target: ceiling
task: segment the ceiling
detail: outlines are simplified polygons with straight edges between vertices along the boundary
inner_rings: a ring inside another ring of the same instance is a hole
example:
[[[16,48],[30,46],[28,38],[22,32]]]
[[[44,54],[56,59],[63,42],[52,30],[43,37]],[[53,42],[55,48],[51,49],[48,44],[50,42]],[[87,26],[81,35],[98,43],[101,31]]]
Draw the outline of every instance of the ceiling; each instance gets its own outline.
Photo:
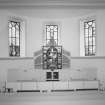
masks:
[[[19,8],[22,7],[20,8],[27,7],[34,8],[32,7],[37,8],[39,7],[44,8],[48,7],[52,8],[56,8],[54,7],[59,8],[63,8],[61,7],[66,8],[92,8],[92,9],[96,8],[94,9],[99,8],[105,8],[105,0],[0,0],[0,8],[17,8],[15,7]]]
[[[105,0],[0,0],[0,9],[11,9],[11,12],[18,15],[32,17],[49,18],[47,17],[54,18],[65,18],[81,16],[88,14],[94,13],[98,10],[102,10],[105,9]]]
[[[53,9],[55,10],[51,9],[50,10],[48,9],[20,9],[22,10],[18,9],[20,10],[13,9],[15,10],[10,10],[11,12],[12,13],[19,16],[23,16],[37,18],[41,18],[52,19],[50,18],[55,19],[65,19],[69,18],[67,19],[71,18],[84,16],[88,14],[92,15],[97,12],[97,10],[93,10],[85,9],[87,10],[82,9],[76,10],[78,9],[69,9],[71,10],[67,9],[69,10],[65,9],[67,10],[63,9],[62,10],[58,9]]]

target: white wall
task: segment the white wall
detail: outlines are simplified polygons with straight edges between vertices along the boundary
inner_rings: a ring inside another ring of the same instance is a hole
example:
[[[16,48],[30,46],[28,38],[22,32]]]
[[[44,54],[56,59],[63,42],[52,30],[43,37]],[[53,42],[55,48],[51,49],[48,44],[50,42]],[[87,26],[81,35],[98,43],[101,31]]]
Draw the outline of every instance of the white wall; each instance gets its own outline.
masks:
[[[71,55],[74,56],[79,56],[79,39],[78,41],[79,37],[79,20],[77,18],[67,19],[44,19],[34,18],[31,18],[27,19],[27,56],[33,56],[33,52],[34,52],[40,49],[43,44],[43,40],[42,42],[44,34],[43,32],[44,28],[43,30],[43,24],[45,23],[49,23],[47,22],[51,23],[53,22],[61,24],[60,25],[60,33],[59,33],[61,37],[61,43],[65,49],[69,51],[70,53],[71,51]]]
[[[105,11],[101,11],[103,12],[99,12],[98,11],[96,20],[97,22],[96,28],[97,30],[97,34],[96,32],[97,36],[97,56],[101,56],[99,55],[104,56],[105,56]]]
[[[72,12],[74,12],[75,11],[65,10],[55,10],[57,9],[45,10],[39,9],[27,11],[23,10],[21,13],[21,9],[19,10],[15,10],[15,12],[11,11],[13,10],[4,11],[6,10],[1,10],[0,13],[0,24],[1,22],[0,29],[0,49],[1,49],[0,53],[0,57],[8,57],[9,53],[8,55],[8,23],[7,23],[10,16],[12,16],[19,17],[24,19],[26,23],[25,36],[25,53],[27,57],[32,57],[34,52],[40,49],[43,44],[43,38],[44,34],[43,30],[43,25],[46,23],[55,23],[59,24],[60,28],[60,33],[61,43],[65,49],[71,52],[71,56],[80,56],[80,19],[86,17],[95,16],[96,18],[96,24],[97,38],[96,42],[97,48],[96,47],[97,55],[98,56],[105,56],[105,43],[104,38],[105,40],[104,29],[105,17],[104,10],[98,10],[95,12],[90,14],[84,15],[81,9],[81,12],[75,10],[76,14],[72,16]]]
[[[0,58],[5,57],[9,57],[9,41],[8,36],[9,38],[8,33],[9,33],[8,30],[8,21],[12,18],[10,17],[15,18],[17,17],[18,19],[22,18],[24,21],[24,17],[19,16],[14,14],[7,10],[0,10]],[[25,51],[24,52],[25,49],[25,47],[24,46],[25,40],[24,42],[25,39],[24,40],[20,43],[22,43],[21,47],[24,48],[24,49],[23,51],[22,49],[21,54],[23,57],[25,54],[24,55]],[[22,36],[23,34],[22,38],[20,40],[23,38],[25,38],[25,36],[24,37],[25,31],[24,33],[24,35],[22,32]],[[24,30],[24,27],[23,28],[22,26],[22,30]],[[23,25],[23,26],[26,24],[22,23]]]
[[[25,19],[26,21],[26,42],[25,40],[26,46],[26,56],[28,57],[32,57],[34,52],[40,49],[42,45],[43,29],[43,23],[48,22],[55,22],[60,24],[61,31],[60,32],[63,47],[67,50],[71,52],[71,56],[79,56],[80,54],[79,48],[80,44],[79,31],[79,21],[81,17],[84,17],[84,15],[73,18],[73,17],[68,16],[69,12],[70,11],[64,12],[66,11],[61,12],[60,10],[60,16],[58,15],[59,13],[59,11],[54,10],[52,15],[50,12],[44,12],[45,15],[43,17],[41,10],[35,10],[37,11],[34,17],[29,16],[18,16],[20,17]],[[0,81],[3,82],[7,80],[8,78],[8,70],[15,70],[15,71],[19,70],[18,74],[20,79],[32,79],[41,81],[45,80],[45,71],[40,70],[34,70],[34,63],[32,58],[7,58],[8,56],[8,24],[7,26],[8,19],[11,15],[12,14],[5,11],[0,11],[0,24],[1,22],[0,29]],[[71,62],[71,68],[72,69],[63,71],[65,70],[60,71],[60,79],[63,80],[68,80],[68,79],[76,77],[76,78],[80,76],[80,80],[83,76],[84,78],[83,72],[81,75],[80,73],[84,69],[91,72],[92,75],[88,74],[89,75],[88,78],[91,77],[93,78],[94,77],[92,76],[97,74],[97,78],[102,81],[105,82],[105,42],[104,28],[105,18],[104,11],[99,11],[90,15],[90,14],[86,16],[90,16],[92,15],[96,16],[97,26],[97,56],[103,56],[101,57],[84,57],[86,58],[80,57],[72,57]],[[15,12],[12,16],[17,16],[20,14],[15,14]],[[10,80],[12,80],[14,77],[11,76]],[[96,70],[96,72],[92,71],[90,70]],[[65,16],[67,17],[64,18],[64,16]],[[27,15],[29,13],[28,11]],[[60,17],[62,17],[63,15],[63,18]],[[78,72],[79,71],[80,69],[80,72]],[[80,74],[79,76],[78,73]],[[54,14],[55,12],[55,16]],[[38,17],[37,15],[38,13]],[[68,74],[67,72],[68,70]]]
[[[43,33],[42,27],[42,23],[40,19],[28,18],[27,21],[27,27],[26,31],[27,33],[26,40],[27,38],[26,43],[26,56],[31,56],[32,57],[34,52],[40,49],[42,45],[42,31]]]
[[[84,80],[82,79],[91,80],[96,80],[94,79],[100,80],[105,86],[105,57],[76,57],[72,57],[71,60],[71,67],[69,69],[61,70],[59,72],[59,78],[61,81],[65,81],[77,79]],[[10,82],[14,82],[18,80],[27,80],[42,81],[46,81],[46,70],[38,70],[34,69],[34,62],[33,58],[0,58],[0,83],[2,83],[6,81]]]
[[[30,16],[26,18],[27,22],[27,41],[27,45],[26,56],[30,56],[29,57],[33,56],[33,52],[39,50],[43,44],[43,38],[44,34],[43,29],[44,31],[43,27],[44,23],[58,23],[60,28],[60,37],[61,43],[65,49],[71,52],[71,56],[80,56],[80,19],[83,18],[95,17],[96,19],[96,36],[97,34],[96,41],[96,56],[105,56],[105,43],[104,38],[105,40],[104,31],[104,27],[105,19],[104,21],[105,16],[104,12],[105,12],[104,10],[98,10],[93,13],[89,13],[85,15],[81,13],[77,12],[75,13],[80,15],[74,16],[72,16],[72,15],[71,11],[67,10],[67,11],[62,10],[62,12],[59,10],[40,10],[36,9],[38,10],[35,10],[35,14],[34,11],[32,11],[33,15],[32,15],[33,17]],[[26,16],[26,13],[25,14]]]
[[[8,30],[7,32],[8,27],[8,23],[6,14],[4,14],[4,11],[0,11],[0,57],[8,57]]]
[[[105,19],[104,21],[105,16],[104,12],[105,12],[104,10],[98,10],[92,13],[89,13],[85,15],[78,11],[79,12],[73,11],[71,12],[70,10],[61,10],[63,11],[54,9],[48,10],[37,9],[34,11],[23,11],[26,13],[21,12],[20,14],[22,15],[22,13],[24,14],[27,22],[26,33],[26,56],[31,57],[33,56],[33,52],[34,52],[40,49],[43,44],[43,37],[45,33],[43,31],[45,27],[42,26],[46,23],[55,23],[59,24],[60,30],[60,34],[59,32],[61,43],[65,49],[71,52],[71,56],[80,56],[80,19],[83,18],[95,17],[96,19],[96,36],[97,34],[96,41],[96,55],[99,56],[105,56],[105,43],[104,38],[105,40],[104,31],[104,27]],[[72,12],[76,12],[76,14],[75,16]],[[19,10],[18,13],[19,15]],[[73,14],[73,16],[71,15]]]

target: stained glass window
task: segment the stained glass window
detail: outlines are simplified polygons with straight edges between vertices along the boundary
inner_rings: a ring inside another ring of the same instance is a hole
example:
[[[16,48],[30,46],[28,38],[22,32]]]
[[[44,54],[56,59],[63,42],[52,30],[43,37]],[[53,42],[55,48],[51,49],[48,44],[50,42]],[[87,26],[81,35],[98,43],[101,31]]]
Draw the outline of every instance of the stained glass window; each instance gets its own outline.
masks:
[[[9,24],[9,56],[20,56],[20,22],[13,21],[9,21],[8,26]]]
[[[54,38],[53,46],[54,45],[58,45],[58,25],[46,25],[46,45],[51,45],[52,44],[51,41],[53,41]]]
[[[43,46],[42,50],[43,52],[43,69],[62,69],[62,46],[55,46],[57,47],[51,46]]]
[[[84,40],[85,44],[84,42],[85,47],[85,56],[95,56],[96,52],[96,25],[95,20],[91,20],[91,21],[84,22],[84,33],[85,37],[84,35],[85,41]]]
[[[58,25],[46,25],[46,39],[45,37],[46,41],[44,42],[46,42],[45,46],[42,47],[43,55],[43,69],[48,69],[52,70],[57,69],[62,69],[62,46],[59,46],[58,43]]]

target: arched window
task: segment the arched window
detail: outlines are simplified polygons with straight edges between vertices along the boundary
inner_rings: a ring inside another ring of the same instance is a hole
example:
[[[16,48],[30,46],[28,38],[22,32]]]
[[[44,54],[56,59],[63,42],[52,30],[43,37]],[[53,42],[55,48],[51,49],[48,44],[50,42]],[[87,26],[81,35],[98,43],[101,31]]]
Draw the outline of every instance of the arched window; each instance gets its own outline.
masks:
[[[58,41],[58,25],[46,25],[46,40],[45,44],[46,42],[45,47],[44,45],[42,49],[43,53],[43,69],[48,69],[52,70],[57,69],[62,69],[62,46],[59,46],[58,43],[59,39]]]
[[[20,22],[13,21],[9,21],[8,26],[9,24],[9,56],[20,56]]]
[[[8,29],[9,43],[9,56],[12,57],[24,57],[25,55],[25,20],[23,20],[19,18],[14,17],[10,17],[9,21],[8,22]]]
[[[84,19],[80,21],[80,56],[95,56],[96,54],[96,22],[95,18],[91,18],[87,19]]]
[[[95,56],[96,52],[96,40],[95,42],[96,34],[96,27],[95,20],[91,20],[91,21],[84,22],[84,33],[85,47],[85,56]]]
[[[58,45],[58,25],[46,25],[46,45],[50,45],[51,47],[51,44],[54,46]]]

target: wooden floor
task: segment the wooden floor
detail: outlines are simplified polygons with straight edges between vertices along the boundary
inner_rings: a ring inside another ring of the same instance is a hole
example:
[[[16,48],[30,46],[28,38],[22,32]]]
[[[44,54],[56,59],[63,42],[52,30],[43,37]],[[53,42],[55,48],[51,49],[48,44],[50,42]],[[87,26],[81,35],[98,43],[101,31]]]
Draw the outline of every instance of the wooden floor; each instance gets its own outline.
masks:
[[[5,93],[0,93],[0,105],[105,105],[105,92],[93,91],[72,91],[70,92],[49,92],[45,93],[47,92],[42,93],[38,92],[25,92],[13,93],[7,94],[9,93],[3,94]]]

